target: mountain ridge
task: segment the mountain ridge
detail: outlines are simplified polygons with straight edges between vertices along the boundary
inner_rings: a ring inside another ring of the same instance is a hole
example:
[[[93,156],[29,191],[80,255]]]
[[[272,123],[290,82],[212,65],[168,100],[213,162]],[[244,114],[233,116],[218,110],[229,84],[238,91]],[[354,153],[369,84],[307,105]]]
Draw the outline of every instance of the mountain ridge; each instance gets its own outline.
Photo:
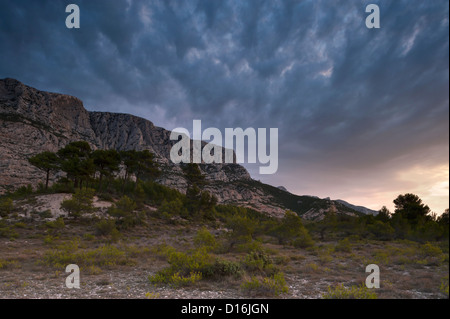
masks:
[[[42,173],[28,163],[27,158],[42,151],[56,151],[72,141],[85,140],[95,149],[140,150],[147,149],[155,154],[155,161],[161,166],[162,174],[157,182],[185,193],[187,184],[180,166],[172,163],[169,158],[170,149],[177,141],[170,141],[170,131],[154,125],[151,121],[131,114],[90,111],[85,110],[82,100],[69,95],[41,91],[26,85],[15,79],[0,79],[0,134],[2,138],[0,145],[0,193],[13,190],[18,187],[29,184],[35,186],[43,180]],[[208,182],[205,189],[218,197],[219,203],[240,205],[255,209],[273,216],[282,216],[287,209],[294,211],[304,218],[315,220],[323,218],[325,213],[329,211],[349,215],[360,215],[358,211],[339,202],[292,194],[285,190],[253,180],[247,170],[239,164],[231,163],[229,164],[199,164],[200,168]]]

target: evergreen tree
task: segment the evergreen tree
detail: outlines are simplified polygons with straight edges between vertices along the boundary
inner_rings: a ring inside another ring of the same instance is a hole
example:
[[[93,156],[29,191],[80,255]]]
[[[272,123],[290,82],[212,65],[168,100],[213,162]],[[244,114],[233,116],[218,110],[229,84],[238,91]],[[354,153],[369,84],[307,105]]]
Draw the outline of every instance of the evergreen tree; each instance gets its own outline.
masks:
[[[90,146],[87,142],[83,141],[78,141],[76,142],[72,142],[67,145],[63,148],[58,151],[57,154],[60,160],[61,165],[61,169],[67,174],[67,178],[73,180],[74,186],[82,188],[82,181],[88,181],[90,176],[95,172],[95,168],[92,157],[90,159],[91,150]]]
[[[378,213],[375,218],[380,221],[384,222],[385,223],[389,221],[391,217],[391,214],[389,210],[386,206],[383,206],[378,212]]]
[[[87,188],[83,188],[78,190],[73,194],[72,198],[68,200],[64,200],[61,204],[61,209],[67,211],[69,215],[75,218],[75,219],[79,217],[83,214],[93,212],[95,208],[94,209],[93,202],[93,198],[95,193],[94,189]]]
[[[57,155],[53,152],[45,151],[29,158],[28,161],[33,165],[39,169],[44,171],[46,174],[46,178],[45,189],[48,189],[49,180],[50,172],[58,169],[59,167],[59,163]]]
[[[109,178],[115,174],[119,169],[120,162],[120,158],[119,153],[115,150],[95,150],[91,155],[95,169],[99,174],[99,190],[101,190],[103,177]]]
[[[154,159],[154,155],[148,150],[144,150],[142,151],[136,152],[136,163],[132,168],[134,173],[136,177],[136,184],[140,179],[144,178],[152,180],[159,176],[160,172],[156,164],[153,159]]]
[[[198,164],[194,163],[188,163],[182,167],[185,177],[188,183],[188,187],[191,186],[195,185],[200,188],[206,184],[205,178],[201,172],[200,168],[199,168]]]
[[[423,222],[429,220],[428,214],[431,212],[429,207],[423,204],[421,199],[417,195],[408,193],[404,195],[400,195],[393,201],[395,205],[395,215],[400,215],[408,220],[411,225],[416,225]]]

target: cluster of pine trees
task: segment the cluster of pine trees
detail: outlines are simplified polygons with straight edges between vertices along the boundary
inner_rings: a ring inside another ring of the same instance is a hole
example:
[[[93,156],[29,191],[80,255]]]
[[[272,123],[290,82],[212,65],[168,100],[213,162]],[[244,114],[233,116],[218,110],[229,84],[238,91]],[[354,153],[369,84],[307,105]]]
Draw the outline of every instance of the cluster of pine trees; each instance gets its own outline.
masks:
[[[66,178],[73,183],[75,188],[81,188],[86,185],[95,178],[98,178],[99,184],[99,189],[102,189],[104,181],[108,182],[122,171],[124,175],[124,181],[126,181],[133,175],[136,180],[136,185],[141,178],[154,179],[161,173],[154,161],[154,156],[149,150],[137,151],[133,150],[119,151],[113,149],[107,150],[92,150],[88,142],[82,141],[76,141],[68,144],[56,152],[45,151],[29,158],[29,162],[36,167],[45,172],[46,178],[45,189],[47,189],[49,183],[50,175],[61,171],[66,173]]]

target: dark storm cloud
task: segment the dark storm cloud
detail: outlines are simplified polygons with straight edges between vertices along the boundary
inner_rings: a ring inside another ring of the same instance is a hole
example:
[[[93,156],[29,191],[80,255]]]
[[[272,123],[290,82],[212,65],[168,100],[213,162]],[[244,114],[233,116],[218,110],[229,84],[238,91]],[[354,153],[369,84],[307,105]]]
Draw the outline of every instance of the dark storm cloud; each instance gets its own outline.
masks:
[[[377,166],[388,177],[401,167],[424,162],[426,158],[430,165],[448,164],[448,36],[448,1],[323,1],[254,0],[236,1],[139,1],[135,0],[113,1],[0,1],[0,77],[12,77],[40,89],[72,94],[82,99],[88,109],[131,113],[145,117],[170,130],[179,125],[191,129],[192,119],[202,119],[204,126],[229,127],[278,127],[280,136],[280,164],[278,176],[286,176],[284,180],[265,176],[266,181],[278,181],[293,189],[304,172],[318,171],[302,184],[317,186],[321,170],[344,183],[346,170],[356,171],[359,177],[371,179]],[[81,11],[81,30],[65,29],[65,6],[70,3],[79,4]],[[365,6],[370,3],[378,3],[381,10],[381,29],[368,30],[365,26]],[[400,158],[403,164],[393,164],[392,160]]]

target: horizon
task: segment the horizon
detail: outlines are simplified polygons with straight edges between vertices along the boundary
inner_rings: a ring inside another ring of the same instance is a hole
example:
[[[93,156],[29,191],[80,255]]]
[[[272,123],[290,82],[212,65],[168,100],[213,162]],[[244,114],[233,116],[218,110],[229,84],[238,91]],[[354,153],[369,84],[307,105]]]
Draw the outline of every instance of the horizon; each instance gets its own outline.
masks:
[[[76,1],[81,11],[81,29],[68,29],[64,26],[66,1],[23,1],[16,3],[0,0],[2,8],[0,15],[0,38],[1,46],[0,78],[13,78],[36,89],[71,95],[81,99],[87,111],[125,113],[141,117],[170,131],[177,127],[192,127],[193,119],[200,119],[206,127],[217,127],[223,132],[225,127],[279,128],[279,166],[276,175],[260,175],[257,164],[242,164],[254,179],[276,187],[283,186],[292,194],[344,200],[356,206],[362,206],[378,211],[383,205],[394,211],[393,201],[399,194],[414,193],[439,216],[449,205],[448,8],[448,1],[421,2],[417,1],[371,1],[381,7],[381,29],[367,29],[364,24],[366,2],[283,2],[187,1],[176,6],[169,3],[139,3],[131,1],[103,2]]]

